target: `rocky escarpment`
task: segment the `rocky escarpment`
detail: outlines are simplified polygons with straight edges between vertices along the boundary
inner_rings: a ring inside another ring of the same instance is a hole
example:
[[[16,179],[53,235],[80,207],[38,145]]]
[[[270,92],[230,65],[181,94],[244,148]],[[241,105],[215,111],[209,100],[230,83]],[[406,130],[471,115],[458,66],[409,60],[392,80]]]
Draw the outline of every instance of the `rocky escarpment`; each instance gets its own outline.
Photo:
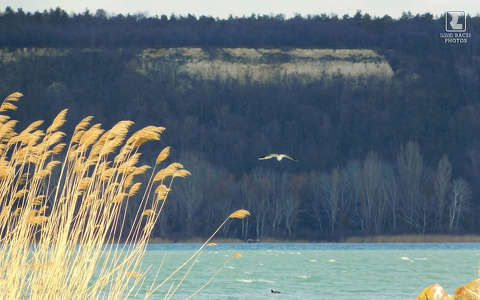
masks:
[[[219,79],[224,80],[229,79],[258,81],[263,82],[275,80],[279,78],[295,78],[301,81],[306,82],[317,79],[323,76],[332,76],[339,75],[347,77],[373,76],[388,79],[393,76],[393,71],[386,59],[372,50],[361,49],[289,49],[228,48],[202,49],[198,48],[169,48],[165,49],[144,49],[135,59],[135,68],[140,72],[147,74],[152,71],[164,69],[165,64],[175,62],[175,73],[184,74],[204,79]]]
[[[242,81],[247,80],[261,82],[274,81],[278,79],[294,79],[305,83],[321,78],[341,75],[350,78],[356,78],[372,76],[389,80],[394,74],[389,63],[383,56],[372,50],[366,49],[270,49],[254,48],[184,48],[151,48],[135,51],[125,63],[135,71],[147,75],[153,72],[165,72],[179,76],[183,75],[200,79],[215,79],[226,80],[230,79]],[[66,56],[74,50],[69,49],[39,48],[21,48],[19,49],[0,49],[0,62],[5,63],[16,62],[28,57],[45,57]],[[123,50],[87,49],[74,49],[83,52],[94,52],[121,51]]]

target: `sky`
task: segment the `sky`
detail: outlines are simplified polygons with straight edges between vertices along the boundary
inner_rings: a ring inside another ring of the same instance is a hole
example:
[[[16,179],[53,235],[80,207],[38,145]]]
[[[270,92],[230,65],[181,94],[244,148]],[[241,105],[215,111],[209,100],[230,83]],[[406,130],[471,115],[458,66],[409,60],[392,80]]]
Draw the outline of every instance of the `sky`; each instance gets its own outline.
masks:
[[[238,0],[234,1],[226,0],[3,0],[0,8],[2,12],[8,5],[15,10],[21,8],[25,11],[31,12],[59,7],[70,13],[79,13],[88,8],[92,13],[99,9],[104,9],[108,15],[142,13],[148,16],[163,15],[183,15],[192,14],[197,16],[204,15],[227,19],[229,15],[238,16],[248,16],[252,14],[283,14],[287,17],[291,17],[296,14],[307,15],[312,15],[324,13],[341,16],[345,14],[354,15],[358,9],[373,16],[383,16],[387,14],[398,19],[404,11],[410,11],[414,14],[429,12],[436,17],[450,10],[461,10],[470,15],[480,14],[480,0],[474,0],[385,0]]]

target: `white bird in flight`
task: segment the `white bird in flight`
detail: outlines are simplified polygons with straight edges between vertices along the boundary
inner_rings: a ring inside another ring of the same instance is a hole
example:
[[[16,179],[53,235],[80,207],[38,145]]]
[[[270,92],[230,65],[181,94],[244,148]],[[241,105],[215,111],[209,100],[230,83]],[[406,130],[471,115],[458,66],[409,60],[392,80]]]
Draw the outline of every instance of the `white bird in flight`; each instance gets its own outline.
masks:
[[[293,158],[293,157],[286,154],[282,154],[272,153],[273,154],[269,154],[262,157],[258,158],[260,160],[264,160],[274,158],[278,159],[277,160],[277,161],[281,161],[284,158],[291,159],[289,160],[297,161],[297,159]]]

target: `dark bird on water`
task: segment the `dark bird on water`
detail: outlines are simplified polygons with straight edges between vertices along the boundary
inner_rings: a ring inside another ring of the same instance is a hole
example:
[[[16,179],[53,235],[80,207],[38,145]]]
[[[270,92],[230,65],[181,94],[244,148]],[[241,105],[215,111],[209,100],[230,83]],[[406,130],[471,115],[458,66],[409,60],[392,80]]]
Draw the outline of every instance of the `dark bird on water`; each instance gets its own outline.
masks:
[[[280,294],[280,291],[275,290],[271,289],[271,293],[278,294]]]
[[[271,153],[273,154],[269,154],[262,157],[258,158],[260,160],[264,160],[274,158],[278,159],[277,160],[277,161],[281,161],[284,157],[285,158],[289,159],[293,161],[298,161],[295,158],[286,154]]]

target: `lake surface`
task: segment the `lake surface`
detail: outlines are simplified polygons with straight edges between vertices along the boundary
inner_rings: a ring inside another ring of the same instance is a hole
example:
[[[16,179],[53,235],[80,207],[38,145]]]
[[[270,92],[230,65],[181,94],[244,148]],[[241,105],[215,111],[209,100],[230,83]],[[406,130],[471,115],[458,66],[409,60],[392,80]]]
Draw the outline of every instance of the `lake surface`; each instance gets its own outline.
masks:
[[[379,244],[282,243],[262,243],[246,244],[219,244],[205,249],[172,299],[184,299],[203,285],[228,260],[224,268],[214,280],[193,299],[349,299],[414,299],[422,289],[434,283],[439,283],[452,295],[454,289],[476,278],[480,264],[480,243],[383,243]],[[143,270],[151,266],[142,288],[136,298],[143,298],[142,294],[148,289],[157,271],[160,270],[158,278],[164,278],[197,250],[200,244],[154,244],[149,246],[144,261]],[[172,284],[168,283],[150,299],[162,299]],[[184,271],[175,276],[173,282],[178,282],[182,279]],[[242,258],[230,258],[234,252],[242,253]],[[271,294],[270,289],[279,290],[281,294]]]

